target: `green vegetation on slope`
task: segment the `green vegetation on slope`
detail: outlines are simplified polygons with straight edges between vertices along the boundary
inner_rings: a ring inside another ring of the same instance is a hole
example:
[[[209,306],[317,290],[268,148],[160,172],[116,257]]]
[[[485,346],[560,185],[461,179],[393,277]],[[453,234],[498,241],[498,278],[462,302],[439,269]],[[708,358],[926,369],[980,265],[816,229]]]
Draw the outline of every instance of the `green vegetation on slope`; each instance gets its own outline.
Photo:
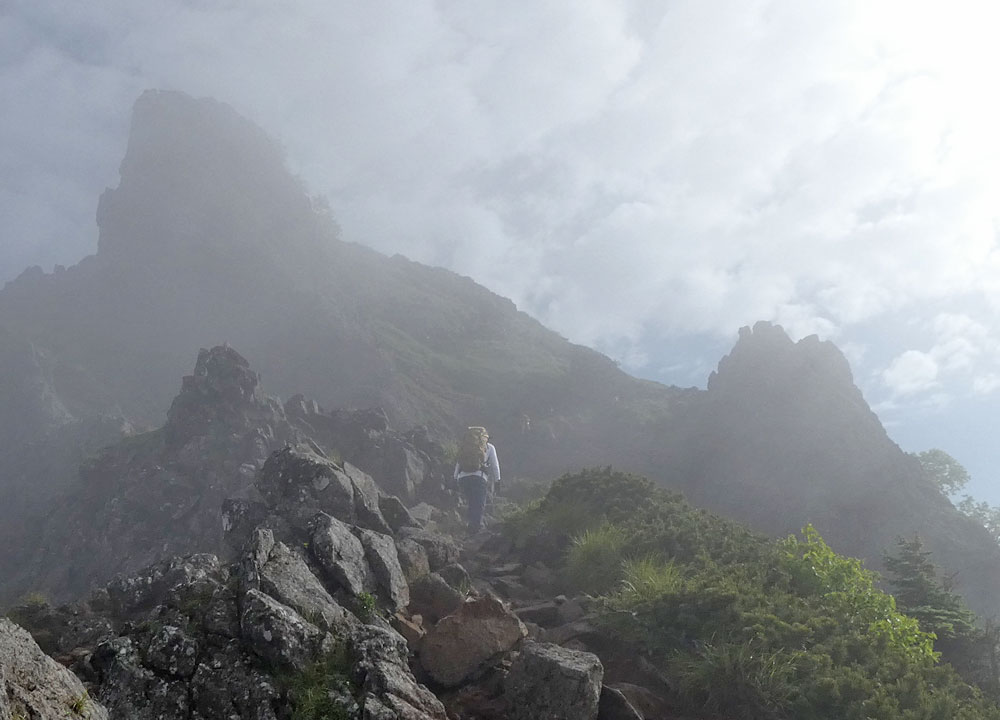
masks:
[[[706,711],[734,718],[818,720],[939,720],[1000,718],[1000,710],[944,663],[934,648],[935,636],[897,609],[894,598],[875,587],[876,576],[856,560],[835,554],[811,526],[802,535],[775,542],[689,505],[678,496],[657,491],[648,480],[606,468],[564,476],[555,482],[546,497],[507,520],[511,535],[525,545],[563,548],[559,562],[568,586],[603,596],[603,624],[658,666],[676,692],[675,701],[693,711]]]

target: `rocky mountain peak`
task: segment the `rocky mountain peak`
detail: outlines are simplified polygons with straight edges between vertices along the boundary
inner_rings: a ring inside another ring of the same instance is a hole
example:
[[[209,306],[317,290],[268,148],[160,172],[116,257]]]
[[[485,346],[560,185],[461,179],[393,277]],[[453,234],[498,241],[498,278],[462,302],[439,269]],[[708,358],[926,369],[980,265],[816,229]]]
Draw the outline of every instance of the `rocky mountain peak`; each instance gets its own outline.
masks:
[[[729,392],[739,389],[747,390],[764,384],[782,384],[799,389],[811,387],[855,388],[849,363],[840,350],[830,341],[821,341],[815,334],[794,343],[781,326],[760,320],[753,327],[745,326],[739,330],[739,338],[732,351],[719,362],[718,370],[712,373],[708,382],[708,390]]]
[[[99,203],[97,219],[100,230],[99,255],[110,261],[145,261],[160,266],[197,264],[215,266],[236,263],[256,251],[287,251],[289,242],[307,242],[316,236],[310,229],[317,217],[299,182],[285,169],[282,149],[257,126],[225,104],[211,99],[196,99],[182,93],[148,90],[135,102],[126,154],[120,168],[121,182],[117,188],[106,190]]]

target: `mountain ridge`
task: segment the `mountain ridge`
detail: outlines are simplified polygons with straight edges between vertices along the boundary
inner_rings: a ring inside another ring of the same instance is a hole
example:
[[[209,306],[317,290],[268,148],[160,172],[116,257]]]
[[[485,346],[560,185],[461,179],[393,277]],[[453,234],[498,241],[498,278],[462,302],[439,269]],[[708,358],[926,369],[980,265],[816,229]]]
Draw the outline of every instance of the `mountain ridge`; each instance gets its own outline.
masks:
[[[343,241],[330,217],[316,208],[297,180],[285,168],[276,144],[225,104],[171,92],[148,92],[138,100],[119,186],[103,194],[98,211],[100,238],[97,254],[51,275],[30,269],[0,290],[0,330],[25,347],[36,348],[54,369],[28,402],[56,424],[123,415],[142,428],[160,427],[195,348],[229,343],[243,354],[271,391],[282,398],[302,393],[330,409],[382,407],[394,427],[423,426],[440,441],[470,423],[487,425],[499,446],[506,475],[550,478],[586,465],[610,465],[647,474],[698,502],[779,535],[813,521],[835,548],[864,557],[877,567],[893,533],[929,532],[927,545],[950,571],[960,571],[970,605],[984,614],[1000,610],[1000,550],[950,505],[890,439],[854,384],[846,358],[832,345],[810,337],[794,344],[779,327],[764,323],[745,329],[704,390],[677,388],[632,378],[598,352],[570,343],[471,279]],[[36,376],[11,362],[0,384],[0,392],[12,397]],[[0,426],[20,427],[12,404],[0,408]],[[14,462],[0,455],[0,473]]]

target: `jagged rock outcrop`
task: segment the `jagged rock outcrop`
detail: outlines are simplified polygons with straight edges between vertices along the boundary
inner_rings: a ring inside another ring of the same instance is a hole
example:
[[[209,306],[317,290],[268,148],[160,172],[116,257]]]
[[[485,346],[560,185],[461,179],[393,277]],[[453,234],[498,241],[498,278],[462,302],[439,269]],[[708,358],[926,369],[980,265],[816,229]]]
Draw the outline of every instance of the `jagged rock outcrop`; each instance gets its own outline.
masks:
[[[26,592],[40,590],[57,599],[69,599],[108,580],[116,573],[130,573],[171,555],[205,551],[228,557],[242,549],[258,526],[272,527],[278,539],[296,548],[316,538],[313,553],[323,546],[316,519],[325,516],[339,527],[349,544],[357,548],[357,561],[336,570],[349,593],[372,592],[385,607],[402,608],[409,602],[406,578],[428,572],[428,554],[443,565],[456,559],[459,551],[452,540],[422,527],[398,498],[383,493],[375,479],[348,462],[331,460],[339,453],[326,437],[310,438],[323,415],[314,402],[313,424],[301,422],[301,415],[289,418],[279,402],[262,391],[258,375],[238,352],[227,345],[200,351],[193,374],[185,377],[163,428],[128,438],[104,450],[82,466],[78,483],[47,512],[47,521],[37,528],[38,547],[15,543],[0,549],[0,556],[12,569],[0,593],[9,601]],[[409,534],[401,560],[392,536],[396,531]]]
[[[47,522],[38,530],[39,547],[12,546],[4,551],[20,554],[17,570],[0,591],[8,601],[29,590],[43,590],[57,598],[68,599],[109,580],[115,573],[135,571],[166,556],[203,551],[220,552],[223,535],[220,507],[226,498],[250,495],[256,473],[273,450],[300,439],[300,434],[286,419],[280,403],[262,393],[258,378],[242,356],[228,346],[199,351],[194,373],[186,377],[162,429],[134,436],[107,448],[81,466],[78,482],[49,510]]]
[[[0,618],[0,718],[32,718],[38,720],[60,720],[76,716],[100,720],[107,720],[108,714],[103,706],[91,699],[83,685],[77,677],[42,652],[29,633],[5,618]]]
[[[1000,591],[1000,573],[985,568],[1000,568],[1000,550],[981,527],[958,513],[931,480],[922,475],[918,463],[894,444],[854,384],[848,361],[834,345],[812,336],[793,343],[781,327],[761,322],[741,330],[738,343],[711,376],[704,400],[691,410],[686,431],[675,440],[662,465],[694,504],[704,506],[777,536],[796,532],[811,522],[837,552],[867,559],[869,567],[880,568],[882,550],[893,547],[894,537],[920,535],[936,563],[958,576],[958,590],[976,611],[987,614],[995,612]]]
[[[405,717],[414,720],[445,720],[444,709],[433,693],[417,683],[409,668],[407,642],[376,614],[360,618],[333,598],[339,588],[326,585],[311,567],[306,554],[277,541],[269,530],[259,529],[241,558],[229,565],[205,554],[173,559],[150,567],[137,575],[118,578],[88,604],[64,608],[56,612],[93,628],[94,632],[52,637],[53,652],[74,658],[74,669],[91,678],[95,696],[108,708],[111,717],[211,720],[220,717],[259,720],[284,718],[306,692],[333,692],[352,717],[383,718]]]

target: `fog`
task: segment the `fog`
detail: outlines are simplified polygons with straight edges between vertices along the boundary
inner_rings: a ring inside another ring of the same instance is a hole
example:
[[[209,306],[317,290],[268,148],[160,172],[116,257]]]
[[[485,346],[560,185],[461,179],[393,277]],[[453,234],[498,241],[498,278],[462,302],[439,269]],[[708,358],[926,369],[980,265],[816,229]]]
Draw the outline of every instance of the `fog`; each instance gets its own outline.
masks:
[[[996,460],[984,429],[996,425],[995,394],[1000,387],[997,265],[998,103],[990,73],[996,66],[995,9],[968,0],[943,9],[897,2],[831,3],[817,9],[794,2],[537,3],[528,8],[425,1],[345,7],[308,1],[291,8],[262,4],[160,2],[12,3],[0,16],[0,88],[9,101],[0,122],[7,149],[0,159],[0,213],[4,219],[0,279],[12,279],[27,265],[70,265],[96,249],[95,209],[102,188],[116,185],[132,102],[145,87],[174,88],[227,101],[284,143],[289,164],[313,194],[326,196],[345,238],[468,274],[576,342],[598,347],[635,374],[682,385],[701,385],[740,327],[763,318],[783,324],[795,338],[818,332],[844,349],[869,402],[906,450],[942,446],[970,467],[981,496],[989,497]]]

